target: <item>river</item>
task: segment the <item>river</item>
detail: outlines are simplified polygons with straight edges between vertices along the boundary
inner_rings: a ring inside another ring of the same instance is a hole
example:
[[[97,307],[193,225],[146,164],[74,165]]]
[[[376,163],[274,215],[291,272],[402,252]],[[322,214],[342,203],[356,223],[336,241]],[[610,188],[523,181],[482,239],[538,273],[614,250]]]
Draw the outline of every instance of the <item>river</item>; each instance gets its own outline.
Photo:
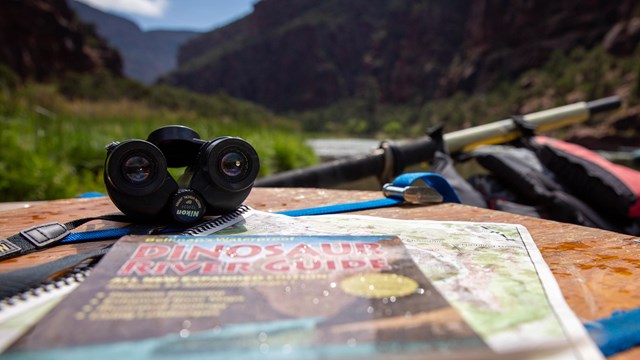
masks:
[[[320,158],[323,161],[327,161],[355,155],[364,155],[379,147],[380,142],[379,140],[355,138],[321,138],[317,139],[311,139],[306,141],[307,145],[309,145]]]

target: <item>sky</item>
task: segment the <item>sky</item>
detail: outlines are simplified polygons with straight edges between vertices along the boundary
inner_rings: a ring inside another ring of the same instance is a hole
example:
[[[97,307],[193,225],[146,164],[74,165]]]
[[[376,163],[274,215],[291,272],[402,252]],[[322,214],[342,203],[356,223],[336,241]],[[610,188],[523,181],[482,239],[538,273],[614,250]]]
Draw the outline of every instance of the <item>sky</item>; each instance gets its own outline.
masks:
[[[208,31],[228,23],[251,12],[254,4],[258,0],[78,0],[100,10],[128,18],[138,24],[142,30],[167,29],[173,29],[203,31]]]

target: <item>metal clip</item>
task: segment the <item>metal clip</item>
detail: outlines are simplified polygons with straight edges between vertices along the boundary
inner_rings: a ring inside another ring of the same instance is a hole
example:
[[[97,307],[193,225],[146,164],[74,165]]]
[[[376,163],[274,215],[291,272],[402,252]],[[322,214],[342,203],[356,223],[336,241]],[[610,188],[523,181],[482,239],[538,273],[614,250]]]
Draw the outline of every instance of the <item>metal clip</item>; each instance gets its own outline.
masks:
[[[385,197],[401,196],[405,201],[416,204],[424,204],[439,203],[443,202],[443,196],[436,190],[428,185],[416,186],[399,187],[387,182],[383,187],[383,193]]]

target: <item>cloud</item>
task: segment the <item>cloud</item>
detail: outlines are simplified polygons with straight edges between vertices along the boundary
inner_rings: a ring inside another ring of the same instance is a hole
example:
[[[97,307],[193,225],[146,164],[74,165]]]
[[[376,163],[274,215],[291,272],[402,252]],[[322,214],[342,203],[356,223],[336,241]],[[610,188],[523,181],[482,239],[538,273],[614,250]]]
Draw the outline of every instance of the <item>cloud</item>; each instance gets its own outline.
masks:
[[[77,0],[104,11],[114,11],[124,13],[129,13],[152,17],[162,17],[164,14],[168,6],[168,0]]]

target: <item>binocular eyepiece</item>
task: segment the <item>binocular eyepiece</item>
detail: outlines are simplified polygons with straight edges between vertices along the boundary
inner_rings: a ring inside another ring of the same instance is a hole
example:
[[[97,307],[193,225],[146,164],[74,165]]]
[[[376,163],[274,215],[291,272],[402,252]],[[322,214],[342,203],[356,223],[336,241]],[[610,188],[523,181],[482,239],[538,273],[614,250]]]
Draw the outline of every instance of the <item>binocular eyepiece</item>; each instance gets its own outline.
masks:
[[[165,219],[187,224],[198,221],[205,215],[219,215],[231,212],[239,207],[249,194],[259,170],[259,159],[256,151],[249,143],[239,138],[224,136],[208,141],[201,140],[199,134],[188,127],[174,125],[160,128],[152,132],[146,140],[132,139],[107,145],[107,155],[105,163],[104,178],[107,191],[114,204],[124,213],[138,221],[148,221]],[[186,167],[184,174],[176,181],[170,174],[167,168],[181,168]]]

